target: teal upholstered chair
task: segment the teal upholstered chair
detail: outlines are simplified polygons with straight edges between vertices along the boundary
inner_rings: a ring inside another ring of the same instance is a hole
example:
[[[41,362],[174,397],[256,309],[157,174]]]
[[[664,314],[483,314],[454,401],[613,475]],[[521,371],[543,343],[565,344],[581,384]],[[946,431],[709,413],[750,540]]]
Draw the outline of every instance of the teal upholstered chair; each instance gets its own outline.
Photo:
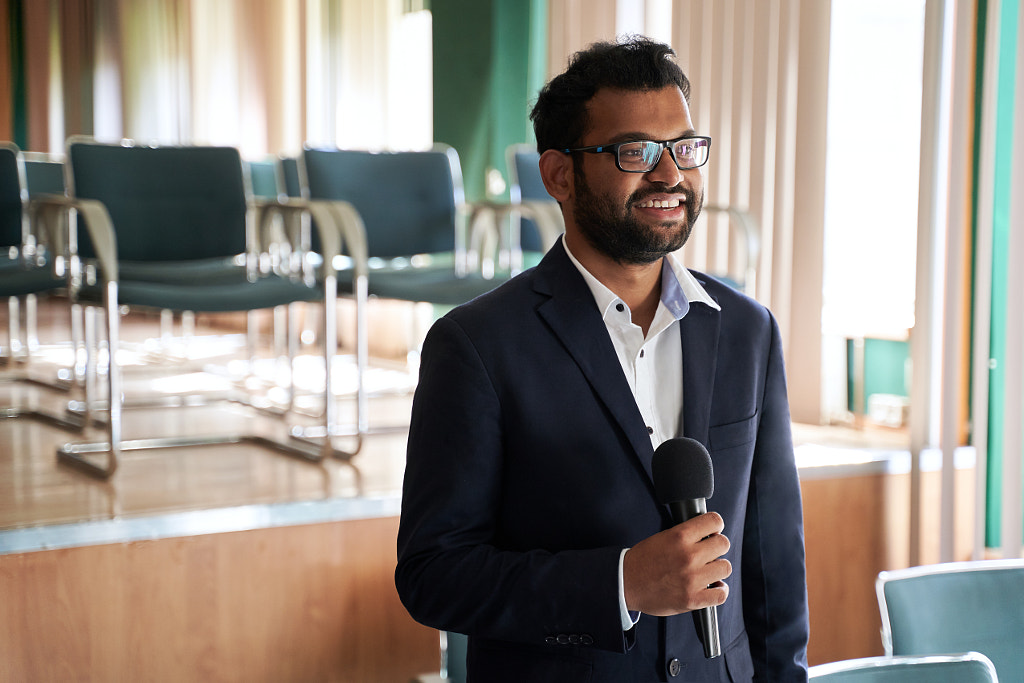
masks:
[[[0,356],[9,361],[21,350],[27,350],[27,341],[22,338],[19,321],[20,300],[27,296],[50,292],[65,286],[65,280],[56,271],[52,252],[46,236],[36,234],[31,221],[29,176],[23,154],[13,143],[0,143],[0,297],[8,298],[9,318],[9,345]]]
[[[460,165],[456,151],[448,146],[428,151],[378,153],[335,149],[305,149],[298,168],[303,189],[310,200],[342,200],[351,203],[360,214],[366,230],[368,256],[371,260],[368,283],[370,294],[383,298],[426,302],[443,305],[457,305],[493,288],[507,278],[507,273],[490,278],[484,277],[467,260],[468,237],[463,223],[465,206]]]
[[[879,573],[876,588],[881,613],[883,643],[888,654],[915,655],[972,651],[981,652],[992,661],[1002,680],[1020,680],[1024,669],[1024,560],[1001,560],[997,561],[955,562]]]
[[[962,654],[922,656],[870,657],[818,665],[810,668],[809,679],[817,683],[998,683],[997,674],[989,658],[975,652]]]
[[[8,311],[8,344],[0,349],[0,357],[7,365],[24,360],[30,344],[22,333],[23,301],[33,295],[51,292],[64,286],[66,281],[55,271],[53,258],[45,236],[36,235],[32,228],[29,203],[30,195],[26,165],[23,153],[12,143],[0,142],[0,297],[5,298]]]
[[[75,294],[90,302],[101,302],[106,315],[110,364],[108,374],[109,407],[108,442],[65,445],[58,454],[62,460],[96,476],[109,477],[115,472],[121,451],[249,441],[315,462],[330,454],[346,459],[355,453],[335,450],[328,437],[317,445],[294,441],[280,442],[249,434],[126,441],[121,439],[122,397],[117,359],[119,305],[164,310],[206,312],[249,311],[304,301],[322,301],[324,310],[321,338],[326,376],[323,417],[327,434],[331,434],[335,413],[330,370],[337,342],[335,313],[336,279],[332,258],[325,259],[316,278],[301,273],[262,268],[260,231],[239,152],[231,147],[152,147],[103,143],[75,137],[69,141],[66,159],[68,198],[51,201],[50,208],[73,210],[78,216],[78,252],[86,261],[96,260],[96,282],[85,281]],[[263,214],[312,211],[317,217],[324,253],[334,256],[340,251],[343,237],[346,248],[356,255],[352,289],[365,292],[362,228],[355,213],[341,204],[294,207],[265,204]]]
[[[23,155],[17,147],[10,143],[0,143],[0,297],[18,297],[26,294],[46,292],[64,286],[64,280],[54,274],[52,266],[52,254],[45,243],[38,243],[38,237],[32,233],[29,220],[29,192]]]
[[[65,190],[64,179],[64,168],[63,163],[46,154],[38,153],[25,153],[25,160],[26,180],[30,198],[46,194],[57,195],[63,195]]]
[[[534,145],[514,144],[506,148],[506,162],[509,178],[510,208],[510,228],[513,232],[512,243],[518,242],[523,254],[524,265],[528,267],[536,264],[564,230],[560,208],[555,200],[548,193],[541,178],[539,167],[540,155]]]
[[[70,259],[72,245],[66,238],[67,222],[40,220],[38,203],[40,195],[50,192],[62,193],[59,163],[47,163],[41,166],[34,162],[26,162],[23,153],[11,143],[1,143],[0,148],[0,295],[8,299],[9,350],[4,355],[7,360],[16,362],[25,372],[7,373],[6,380],[31,381],[48,387],[66,390],[72,386],[67,379],[46,380],[28,371],[32,322],[28,304],[33,296],[53,293],[67,288],[72,278]],[[0,417],[31,417],[63,428],[79,430],[86,422],[73,415],[60,415],[34,408],[9,407],[0,410]]]
[[[311,200],[342,200],[351,203],[359,213],[366,228],[368,257],[371,261],[368,279],[369,294],[384,298],[447,305],[461,304],[493,288],[509,277],[508,271],[486,277],[477,269],[467,248],[471,240],[465,221],[466,210],[459,159],[453,148],[441,146],[429,151],[379,153],[336,149],[305,149],[298,167],[303,189]]]

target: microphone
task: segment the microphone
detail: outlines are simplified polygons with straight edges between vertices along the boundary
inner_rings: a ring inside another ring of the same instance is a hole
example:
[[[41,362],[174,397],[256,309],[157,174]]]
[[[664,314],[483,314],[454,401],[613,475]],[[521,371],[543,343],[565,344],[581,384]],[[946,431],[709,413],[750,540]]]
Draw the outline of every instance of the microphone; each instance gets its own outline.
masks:
[[[709,453],[701,443],[693,439],[683,437],[670,439],[662,443],[654,452],[652,463],[653,480],[658,501],[669,506],[674,522],[678,524],[707,512],[706,499],[712,496],[714,489],[713,467]],[[703,644],[705,657],[712,658],[722,655],[718,629],[717,608],[713,606],[693,611],[693,617],[698,636]]]

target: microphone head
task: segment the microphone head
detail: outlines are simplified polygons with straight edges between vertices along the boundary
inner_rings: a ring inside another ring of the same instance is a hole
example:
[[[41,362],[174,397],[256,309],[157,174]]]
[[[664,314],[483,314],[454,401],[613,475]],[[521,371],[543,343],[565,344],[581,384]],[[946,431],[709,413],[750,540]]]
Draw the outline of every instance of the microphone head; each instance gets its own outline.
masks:
[[[705,447],[699,442],[693,439],[682,437],[666,440],[654,452],[652,463],[653,477],[656,495],[660,503],[665,504],[686,500],[705,499],[712,497],[714,489],[713,471],[711,458]]]

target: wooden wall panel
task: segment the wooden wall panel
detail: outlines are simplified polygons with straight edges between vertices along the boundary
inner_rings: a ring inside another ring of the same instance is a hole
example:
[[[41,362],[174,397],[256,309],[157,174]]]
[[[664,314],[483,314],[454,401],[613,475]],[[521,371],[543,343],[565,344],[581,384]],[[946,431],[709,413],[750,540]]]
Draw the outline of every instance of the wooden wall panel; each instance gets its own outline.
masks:
[[[808,658],[811,665],[884,654],[880,633],[881,619],[875,591],[875,582],[879,572],[909,567],[910,473],[825,478],[806,478],[801,481],[804,512],[807,576],[811,631]],[[937,529],[941,496],[941,472],[929,471],[922,474],[922,514],[927,529],[923,537],[934,541],[921,547],[922,564],[939,562],[939,553]],[[973,509],[975,469],[959,469],[956,474],[957,509]],[[973,519],[966,515],[956,524],[957,561],[970,560]]]
[[[399,602],[393,580],[397,518],[387,518],[57,550],[0,556],[0,681],[336,681],[355,682],[407,681],[417,674],[438,670],[438,633],[413,622]]]

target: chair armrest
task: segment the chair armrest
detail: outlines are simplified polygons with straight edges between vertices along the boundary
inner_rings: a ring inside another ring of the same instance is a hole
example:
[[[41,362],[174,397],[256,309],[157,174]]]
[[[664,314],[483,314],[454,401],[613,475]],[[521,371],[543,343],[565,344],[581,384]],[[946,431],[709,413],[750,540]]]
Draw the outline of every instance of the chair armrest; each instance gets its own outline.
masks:
[[[262,201],[257,242],[260,251],[265,252],[272,244],[285,242],[293,252],[303,255],[309,250],[307,235],[303,235],[302,216],[307,214],[312,218],[321,239],[324,275],[336,275],[335,257],[345,253],[352,259],[356,277],[365,276],[368,272],[368,255],[364,223],[356,210],[349,202],[290,198],[279,200]],[[279,215],[283,220],[284,230],[272,219]]]
[[[118,266],[116,237],[110,216],[105,206],[99,200],[69,198],[59,195],[42,195],[33,199],[30,206],[31,215],[38,220],[32,223],[45,233],[45,238],[57,254],[65,255],[73,258],[77,258],[77,236],[72,227],[78,223],[70,218],[75,211],[85,218],[87,231],[93,244],[104,279],[108,282],[118,282]]]
[[[561,208],[557,202],[541,200],[528,200],[520,203],[517,208],[521,215],[534,221],[537,226],[542,242],[545,251],[550,248],[564,231],[565,229]]]
[[[518,240],[512,240],[508,232],[501,229],[501,225],[508,215],[509,205],[503,203],[487,201],[480,201],[462,205],[465,229],[464,250],[456,255],[456,266],[458,275],[464,275],[473,270],[479,270],[487,277],[493,277],[496,262],[505,265],[516,263],[516,255],[519,251]]]

